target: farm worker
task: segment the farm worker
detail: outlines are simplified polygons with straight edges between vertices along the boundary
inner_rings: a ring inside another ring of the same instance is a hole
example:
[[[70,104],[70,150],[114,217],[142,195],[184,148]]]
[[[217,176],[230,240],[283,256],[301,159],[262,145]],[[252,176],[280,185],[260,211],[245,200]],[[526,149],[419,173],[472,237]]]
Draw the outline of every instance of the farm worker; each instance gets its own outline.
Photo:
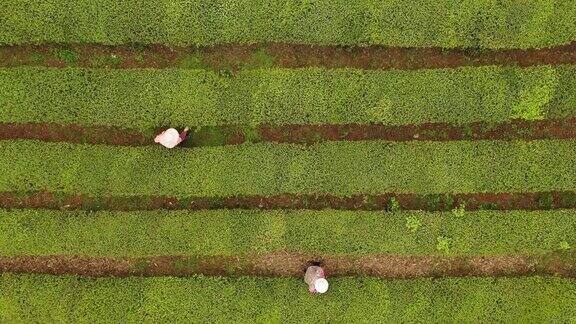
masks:
[[[305,283],[309,285],[309,291],[312,293],[324,293],[328,290],[329,284],[325,277],[324,269],[319,266],[311,266],[307,268],[304,279]]]
[[[187,126],[180,134],[176,129],[170,128],[156,136],[154,140],[155,142],[160,144],[168,148],[173,148],[179,144],[186,139],[187,133],[189,129]]]

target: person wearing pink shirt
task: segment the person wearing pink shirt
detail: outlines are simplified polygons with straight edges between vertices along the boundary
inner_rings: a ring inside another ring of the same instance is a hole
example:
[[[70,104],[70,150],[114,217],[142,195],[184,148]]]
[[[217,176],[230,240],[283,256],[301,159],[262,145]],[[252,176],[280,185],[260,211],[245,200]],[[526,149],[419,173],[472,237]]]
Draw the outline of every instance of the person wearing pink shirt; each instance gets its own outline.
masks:
[[[329,284],[325,277],[324,269],[319,266],[309,266],[306,271],[304,278],[305,283],[307,284],[311,293],[324,293],[328,290]]]
[[[154,140],[155,142],[160,144],[167,148],[174,148],[179,144],[186,139],[189,129],[187,126],[180,134],[175,128],[170,128],[156,136]]]

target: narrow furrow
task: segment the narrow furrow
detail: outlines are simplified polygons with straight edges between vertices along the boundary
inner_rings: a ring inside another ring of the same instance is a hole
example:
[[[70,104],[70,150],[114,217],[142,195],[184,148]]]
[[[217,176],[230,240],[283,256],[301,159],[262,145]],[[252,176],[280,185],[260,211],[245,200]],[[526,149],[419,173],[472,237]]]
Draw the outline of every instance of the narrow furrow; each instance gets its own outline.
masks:
[[[207,47],[171,47],[159,44],[153,45],[123,45],[113,46],[97,44],[53,44],[0,46],[0,67],[35,66],[58,67],[113,68],[125,69],[136,68],[195,68],[225,71],[232,74],[241,69],[274,67],[291,68],[318,67],[333,68],[382,69],[401,69],[406,70],[440,68],[451,68],[463,66],[509,65],[522,66],[576,64],[576,43],[539,49],[486,50],[467,49],[448,49],[436,47],[394,47],[374,46],[352,47],[325,45],[314,45],[278,43],[250,44],[230,44]]]
[[[294,210],[322,210],[326,209],[343,210],[363,210],[367,211],[384,210],[408,210],[441,211],[459,208],[465,210],[541,210],[572,209],[576,208],[576,192],[570,191],[486,193],[438,194],[407,194],[385,193],[377,195],[362,195],[342,196],[314,194],[285,194],[270,196],[249,195],[225,197],[181,197],[159,196],[94,196],[79,194],[65,194],[42,191],[26,193],[10,192],[0,192],[0,207],[7,209],[22,209],[83,210],[93,211],[106,210],[112,211],[167,210],[205,210],[228,209],[248,209],[271,210],[277,209]]]
[[[556,139],[576,139],[576,117],[567,119],[525,120],[518,119],[503,123],[477,122],[459,125],[447,123],[427,123],[416,125],[361,124],[285,125],[236,126],[232,125],[199,127],[191,131],[189,138],[181,147],[194,147],[232,145],[267,142],[303,144],[311,144],[328,141],[360,141],[379,140],[399,142],[414,141],[498,140],[533,140]],[[137,130],[102,125],[84,126],[74,124],[64,125],[52,123],[0,123],[0,140],[8,140],[25,139],[52,142],[64,142],[90,144],[100,144],[120,146],[140,146],[155,145],[152,134],[160,132],[162,128],[150,130],[147,135]]]
[[[433,256],[421,255],[407,256],[393,255],[341,256],[321,256],[317,255],[285,252],[278,252],[268,254],[233,256],[156,256],[133,258],[113,258],[60,255],[0,257],[0,273],[20,273],[62,275],[76,275],[93,277],[166,276],[190,276],[198,274],[213,276],[253,276],[276,277],[301,277],[308,265],[320,265],[324,267],[328,277],[353,276],[367,276],[391,279],[407,279],[433,277],[510,277],[539,275],[576,278],[576,260],[573,254],[556,252],[542,255],[451,256]]]

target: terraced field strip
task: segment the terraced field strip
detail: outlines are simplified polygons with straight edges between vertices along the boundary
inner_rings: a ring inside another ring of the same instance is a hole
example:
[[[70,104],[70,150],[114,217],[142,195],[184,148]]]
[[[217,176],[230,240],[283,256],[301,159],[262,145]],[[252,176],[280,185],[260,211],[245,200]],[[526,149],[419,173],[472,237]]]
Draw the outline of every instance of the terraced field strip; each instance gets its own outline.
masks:
[[[279,253],[252,256],[212,257],[161,256],[140,258],[100,258],[64,255],[0,257],[0,273],[15,273],[87,276],[91,277],[168,276],[191,276],[195,275],[234,276],[302,277],[313,256],[293,253]],[[485,277],[552,276],[568,278],[576,278],[576,257],[556,255],[513,255],[470,257],[402,256],[386,255],[377,255],[365,257],[329,256],[320,257],[327,275],[331,277],[352,276],[369,276],[388,279],[403,279],[451,277]]]
[[[129,45],[109,46],[98,44],[73,44],[69,45],[55,44],[0,46],[0,67],[41,66],[51,67],[114,68],[126,69],[137,68],[183,68],[210,69],[216,71],[230,70],[233,74],[242,69],[279,67],[286,68],[321,67],[330,68],[383,69],[417,69],[450,68],[465,66],[506,65],[528,66],[547,65],[576,64],[576,42],[571,44],[538,49],[530,49],[488,50],[404,47],[360,46],[347,47],[341,46],[292,44],[288,43],[253,44],[231,44],[206,47],[176,47],[159,44],[153,45]]]
[[[560,250],[568,250],[576,244],[576,210],[542,211],[485,211],[467,212],[457,209],[453,211],[430,213],[419,211],[376,212],[323,210],[319,211],[291,211],[225,210],[192,212],[188,211],[94,212],[37,210],[0,210],[0,256],[50,255],[81,255],[99,257],[140,257],[164,255],[236,256],[245,254],[274,253],[280,251],[289,251],[318,256],[333,256],[342,255],[367,257],[371,255],[388,254],[407,256],[490,256],[506,254],[523,255],[545,254]]]
[[[450,0],[422,1],[401,0],[391,3],[374,0],[356,1],[353,6],[346,0],[320,0],[316,2],[248,0],[214,2],[209,0],[189,1],[153,0],[114,2],[107,0],[77,0],[72,7],[64,0],[48,0],[23,6],[20,0],[4,0],[0,9],[0,21],[4,22],[0,35],[0,44],[42,43],[51,42],[58,43],[149,44],[204,45],[236,43],[279,42],[314,44],[364,45],[371,44],[424,47],[436,46],[452,48],[470,47],[491,48],[519,48],[546,47],[568,43],[576,39],[575,25],[576,11],[572,2],[547,0],[535,2],[480,3],[476,2],[456,3]]]
[[[329,142],[308,146],[289,144],[261,144],[196,148],[189,150],[167,150],[161,147],[113,147],[27,141],[0,141],[0,165],[12,166],[0,174],[0,192],[18,192],[45,191],[66,194],[81,194],[98,197],[105,196],[163,196],[179,198],[196,197],[270,196],[289,194],[300,195],[331,195],[342,197],[357,195],[376,195],[386,193],[445,194],[568,191],[576,190],[576,176],[574,172],[576,144],[575,140],[542,140],[538,141],[487,141],[413,142],[401,143],[376,141],[358,142]]]
[[[431,194],[425,195],[388,193],[373,195],[360,195],[344,196],[309,194],[287,194],[271,196],[262,196],[196,197],[146,196],[94,196],[79,194],[66,194],[43,191],[22,193],[23,192],[0,192],[0,207],[8,209],[26,209],[79,210],[96,211],[100,210],[119,211],[139,211],[164,209],[169,210],[205,210],[228,209],[249,209],[272,210],[277,209],[296,210],[300,209],[319,210],[327,209],[342,210],[361,210],[370,211],[398,209],[404,210],[447,211],[458,208],[465,210],[537,210],[576,209],[576,191],[522,192],[446,194]]]
[[[220,278],[216,277],[168,278],[86,278],[70,276],[18,275],[3,274],[0,279],[0,298],[5,306],[0,315],[0,320],[11,322],[77,322],[81,321],[96,322],[104,318],[113,322],[168,322],[200,322],[208,319],[218,322],[272,322],[276,323],[329,322],[354,322],[360,316],[368,322],[411,322],[416,318],[426,322],[490,322],[494,321],[513,322],[547,322],[552,321],[569,322],[575,318],[576,287],[571,280],[556,278],[471,278],[388,280],[372,278],[336,278],[331,281],[331,290],[320,298],[309,294],[301,279],[285,278]]]
[[[561,120],[539,120],[535,121],[517,120],[501,123],[478,122],[460,125],[444,123],[429,123],[417,125],[406,125],[398,126],[381,124],[303,125],[289,125],[275,126],[271,125],[251,126],[213,126],[199,127],[189,133],[189,138],[178,146],[183,147],[192,147],[234,145],[249,143],[274,142],[279,143],[310,144],[328,141],[363,141],[374,140],[397,141],[443,141],[466,140],[521,140],[560,139],[576,139],[576,118]],[[157,134],[162,130],[159,129],[144,133],[137,130],[110,126],[95,126],[63,125],[51,123],[0,123],[0,140],[29,139],[51,142],[61,142],[126,146],[139,146],[156,145],[151,134]]]
[[[239,72],[232,77],[205,70],[189,69],[143,70],[61,69],[25,67],[17,68],[0,68],[0,123],[47,123],[129,127],[145,132],[164,126],[181,127],[232,125],[250,125],[249,129],[261,124],[280,125],[364,124],[405,125],[430,123],[469,124],[477,122],[502,123],[515,119],[565,119],[576,117],[576,67],[572,66],[522,68],[489,66],[452,69],[405,71],[368,71],[348,69],[329,70],[320,68],[298,69],[259,69]]]

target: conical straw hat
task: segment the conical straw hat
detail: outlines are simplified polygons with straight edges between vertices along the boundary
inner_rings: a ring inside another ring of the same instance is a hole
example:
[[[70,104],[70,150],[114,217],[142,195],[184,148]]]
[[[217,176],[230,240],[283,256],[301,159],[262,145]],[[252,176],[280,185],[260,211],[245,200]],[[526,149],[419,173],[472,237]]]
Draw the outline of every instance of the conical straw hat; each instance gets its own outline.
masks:
[[[317,293],[325,293],[328,289],[329,285],[328,281],[324,278],[318,278],[314,283],[314,287]]]
[[[172,148],[179,144],[181,140],[180,135],[177,130],[173,128],[170,128],[165,131],[157,136],[156,135],[155,142],[160,144],[168,148]]]

